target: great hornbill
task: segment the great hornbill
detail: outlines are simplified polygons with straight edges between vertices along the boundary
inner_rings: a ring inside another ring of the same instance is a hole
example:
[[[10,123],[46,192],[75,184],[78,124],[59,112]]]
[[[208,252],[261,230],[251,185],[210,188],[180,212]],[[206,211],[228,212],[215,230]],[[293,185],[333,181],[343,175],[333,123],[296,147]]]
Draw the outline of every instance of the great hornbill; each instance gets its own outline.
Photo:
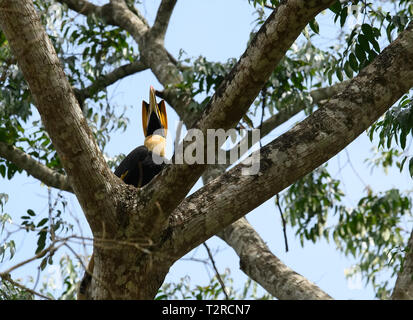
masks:
[[[163,100],[158,104],[156,103],[155,90],[151,85],[150,90],[149,104],[142,100],[142,124],[145,137],[144,145],[136,148],[128,154],[115,170],[114,174],[123,180],[127,184],[140,188],[150,182],[163,168],[165,164],[164,160],[167,130],[167,116],[166,112],[165,101]],[[78,295],[78,300],[86,299],[86,291],[91,282],[94,265],[94,256],[92,255],[87,270],[80,284]],[[159,158],[154,161],[157,156]]]

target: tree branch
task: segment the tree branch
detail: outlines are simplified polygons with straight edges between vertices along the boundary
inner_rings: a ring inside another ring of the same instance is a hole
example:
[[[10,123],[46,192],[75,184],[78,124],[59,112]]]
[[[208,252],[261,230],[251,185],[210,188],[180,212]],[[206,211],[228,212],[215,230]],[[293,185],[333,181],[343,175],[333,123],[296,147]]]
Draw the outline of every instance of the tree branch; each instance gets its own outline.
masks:
[[[225,285],[218,270],[216,266],[215,261],[211,252],[207,244],[204,241],[203,245],[205,248],[214,270],[218,281],[220,283],[221,287],[222,290],[226,300],[229,300],[229,297],[227,293]]]
[[[126,4],[124,0],[111,0],[110,4],[111,8],[111,17],[115,24],[128,31],[139,45],[145,34],[149,31],[149,27],[146,21],[142,18],[141,14],[137,11],[135,13],[130,10]],[[147,60],[143,62],[147,64]]]
[[[235,250],[240,259],[240,265],[241,269],[248,276],[257,282],[271,294],[279,299],[296,299],[300,300],[307,299],[330,299],[332,298],[308,280],[295,272],[282,263],[269,249],[265,243],[259,235],[244,217],[243,217],[221,231],[217,235]],[[203,177],[204,184],[221,175],[225,170],[225,166],[211,166],[204,172]]]
[[[162,41],[163,42],[165,36],[171,15],[176,4],[177,0],[162,0],[162,1],[158,9],[155,21],[153,26],[152,27],[150,32],[152,36],[153,37]]]
[[[345,90],[332,98],[319,109],[293,128],[252,155],[260,158],[258,174],[248,175],[250,164],[242,163],[225,173],[185,199],[172,214],[170,225],[170,239],[164,244],[166,251],[178,256],[183,255],[227,226],[240,218],[297,180],[327,161],[343,149],[363,132],[413,86],[413,23],[404,31],[368,66],[355,78],[351,80]]]
[[[48,296],[46,296],[21,284],[19,282],[12,280],[11,276],[8,274],[4,274],[0,273],[0,278],[4,279],[2,280],[8,282],[24,291],[31,293],[32,295],[36,295],[44,299],[48,300],[52,300],[52,298]]]
[[[326,0],[312,1],[292,0],[282,4],[272,13],[251,42],[243,55],[227,77],[223,81],[207,106],[201,118],[195,126],[199,130],[206,136],[207,129],[216,129],[221,128],[225,130],[235,126],[246,112],[273,70],[299,35],[301,31],[316,14],[331,5],[334,1]],[[145,218],[138,214],[134,217],[130,227],[133,228],[142,223],[146,223],[159,231],[165,226],[165,222],[170,213],[183,199],[201,175],[205,168],[203,164],[189,165],[185,163],[178,165],[172,165],[168,167],[149,184],[142,189],[139,197],[144,199],[141,206],[137,206],[137,212],[145,212]]]
[[[317,286],[282,263],[276,256],[272,254],[268,247],[248,222],[245,218],[241,218],[226,228],[217,235],[235,250],[240,259],[240,267],[247,275],[264,287],[267,291],[278,299],[313,300],[326,300],[333,299]]]
[[[136,73],[148,69],[141,61],[135,61],[128,64],[123,65],[112,71],[97,78],[92,84],[85,88],[81,89],[75,89],[75,93],[78,101],[82,102],[86,99],[94,95],[95,93],[100,91],[121,79]]]
[[[21,150],[13,146],[7,144],[3,142],[0,142],[0,156],[5,159],[11,162],[48,186],[70,192],[73,192],[70,184],[68,181],[68,177],[51,169],[32,158],[32,157]]]
[[[297,103],[287,108],[282,110],[276,114],[272,116],[266,120],[261,125],[256,128],[260,130],[260,138],[262,139],[267,135],[273,130],[287,121],[300,112],[304,110],[305,106],[304,103],[297,102]],[[328,87],[316,89],[310,92],[314,104],[318,104],[322,101],[330,98],[334,95],[343,90],[349,83],[349,81],[345,81]],[[247,143],[246,151],[252,147],[252,130],[249,130],[244,138],[236,145],[226,152],[227,156],[227,163],[230,163],[230,158],[231,152],[234,152],[234,150],[241,150],[240,147],[242,144]],[[239,158],[241,158],[245,153],[240,151]]]

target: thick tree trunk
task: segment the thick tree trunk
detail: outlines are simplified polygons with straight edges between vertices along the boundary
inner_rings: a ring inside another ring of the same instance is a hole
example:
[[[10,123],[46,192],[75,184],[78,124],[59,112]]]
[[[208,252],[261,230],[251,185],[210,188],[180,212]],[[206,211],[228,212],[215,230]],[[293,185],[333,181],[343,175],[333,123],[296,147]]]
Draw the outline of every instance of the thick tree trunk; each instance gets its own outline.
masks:
[[[92,282],[87,293],[87,298],[96,300],[109,299],[153,299],[161,286],[169,269],[173,262],[168,257],[160,256],[155,253],[150,253],[147,244],[129,240],[124,242],[118,241],[112,245],[107,243],[101,246],[94,246],[94,252],[95,266],[93,274]]]

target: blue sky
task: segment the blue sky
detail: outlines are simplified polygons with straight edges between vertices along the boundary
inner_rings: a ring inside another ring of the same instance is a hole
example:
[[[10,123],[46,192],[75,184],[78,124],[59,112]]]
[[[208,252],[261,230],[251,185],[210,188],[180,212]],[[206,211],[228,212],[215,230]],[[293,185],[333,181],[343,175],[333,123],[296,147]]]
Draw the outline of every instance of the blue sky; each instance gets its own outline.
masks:
[[[238,57],[243,53],[256,17],[253,7],[245,0],[179,0],[174,11],[165,41],[166,48],[175,56],[183,49],[189,57],[205,56],[210,61],[225,61],[229,58]],[[290,226],[287,231],[290,249],[288,253],[284,253],[284,243],[279,213],[272,198],[246,216],[267,243],[275,255],[291,268],[315,283],[333,297],[339,299],[370,299],[375,296],[370,286],[364,287],[359,279],[350,283],[344,276],[344,270],[352,265],[354,261],[337,252],[333,243],[328,244],[324,239],[315,245],[307,241],[303,249]],[[365,133],[333,159],[329,163],[330,173],[343,180],[342,188],[347,194],[346,203],[355,205],[364,193],[365,184],[372,186],[375,191],[387,190],[396,186],[402,190],[411,188],[411,179],[406,170],[400,174],[397,170],[391,170],[387,176],[379,168],[372,172],[364,161],[369,155],[370,150],[373,146]],[[109,98],[112,103],[128,106],[127,115],[131,120],[126,132],[113,135],[105,151],[111,156],[121,153],[127,153],[137,146],[143,144],[140,109],[142,99],[147,100],[150,84],[157,89],[162,88],[150,71],[145,71],[120,81],[109,88]],[[4,209],[18,222],[20,217],[30,208],[39,213],[47,214],[47,188],[32,178],[27,178],[25,174],[21,174],[11,181],[0,179],[0,192],[6,192],[11,197]],[[174,265],[165,280],[178,282],[180,278],[186,275],[190,276],[192,284],[205,284],[214,273],[212,269],[206,270],[204,264],[186,260],[192,257],[205,259],[207,255],[203,247],[196,249]],[[221,272],[230,267],[236,288],[240,288],[247,278],[239,268],[239,260],[231,248],[215,237],[209,240],[208,244],[213,251],[217,250],[216,259],[218,268]],[[33,254],[35,246],[31,237],[21,231],[17,239],[18,253],[12,263],[23,260]],[[90,231],[74,196],[68,194],[69,208],[80,220],[85,235],[89,235]],[[143,1],[140,10],[150,23],[154,20],[159,1]],[[269,142],[304,117],[300,114],[266,137],[264,143]],[[24,277],[30,274],[35,275],[35,263],[18,270],[13,276]],[[328,29],[327,36],[333,38],[337,29],[323,19],[319,27]],[[168,107],[168,122],[173,125],[178,121],[176,114]],[[357,173],[348,164],[339,170],[348,160],[348,154]],[[0,264],[0,272],[12,264],[7,263]],[[198,183],[194,188],[198,188],[202,185]]]

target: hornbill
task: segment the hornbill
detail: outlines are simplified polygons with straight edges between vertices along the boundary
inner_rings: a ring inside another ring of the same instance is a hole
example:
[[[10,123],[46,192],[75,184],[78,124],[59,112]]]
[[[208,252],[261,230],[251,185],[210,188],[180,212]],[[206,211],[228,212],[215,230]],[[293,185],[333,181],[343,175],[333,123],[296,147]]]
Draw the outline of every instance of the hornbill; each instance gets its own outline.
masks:
[[[163,168],[165,164],[165,150],[167,130],[167,116],[166,112],[165,101],[163,100],[158,104],[156,103],[155,90],[151,85],[150,90],[149,104],[142,100],[142,124],[145,138],[144,145],[136,148],[127,155],[115,170],[114,174],[128,184],[138,188],[142,187],[151,181]],[[93,253],[79,288],[77,299],[82,300],[86,299],[86,291],[92,279],[92,274],[94,267],[94,257]]]

